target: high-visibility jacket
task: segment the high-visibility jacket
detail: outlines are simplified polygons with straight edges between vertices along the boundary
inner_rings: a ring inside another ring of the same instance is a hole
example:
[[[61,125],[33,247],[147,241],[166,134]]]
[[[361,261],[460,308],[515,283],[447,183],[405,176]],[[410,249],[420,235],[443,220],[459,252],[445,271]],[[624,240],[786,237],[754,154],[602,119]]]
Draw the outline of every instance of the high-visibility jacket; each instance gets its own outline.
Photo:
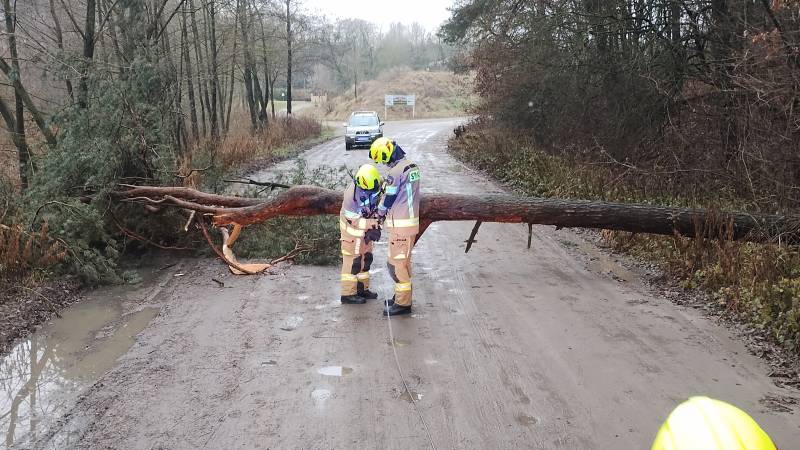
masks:
[[[386,178],[385,194],[378,207],[378,215],[386,215],[385,224],[391,233],[406,235],[415,235],[419,232],[420,180],[420,170],[416,164],[405,157],[389,164],[390,168]]]
[[[377,224],[376,214],[380,193],[377,189],[375,192],[366,191],[355,185],[355,183],[350,183],[344,193],[342,206],[340,212],[340,229],[355,237],[363,237],[365,231]]]

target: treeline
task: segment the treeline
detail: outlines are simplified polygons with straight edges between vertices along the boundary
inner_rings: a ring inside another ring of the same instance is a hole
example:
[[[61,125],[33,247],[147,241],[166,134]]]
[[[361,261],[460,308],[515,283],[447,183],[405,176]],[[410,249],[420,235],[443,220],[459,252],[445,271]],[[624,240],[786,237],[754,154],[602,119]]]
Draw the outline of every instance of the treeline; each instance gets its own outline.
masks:
[[[800,3],[795,0],[745,0],[734,2],[719,0],[475,0],[459,3],[441,33],[449,42],[464,44],[471,48],[469,64],[477,71],[477,91],[483,100],[478,112],[486,120],[512,128],[535,141],[537,147],[548,152],[617,169],[616,185],[626,182],[655,195],[684,198],[689,203],[730,202],[740,207],[772,211],[800,208],[800,80],[797,76],[800,59]]]
[[[335,91],[352,87],[354,98],[358,98],[358,82],[376,78],[380,73],[406,67],[415,70],[446,70],[450,68],[451,57],[454,53],[452,46],[443,42],[442,38],[416,23],[409,25],[394,23],[386,30],[382,30],[376,25],[360,19],[341,19],[334,22],[322,20],[317,39],[319,64],[315,69],[316,86],[322,90]]]

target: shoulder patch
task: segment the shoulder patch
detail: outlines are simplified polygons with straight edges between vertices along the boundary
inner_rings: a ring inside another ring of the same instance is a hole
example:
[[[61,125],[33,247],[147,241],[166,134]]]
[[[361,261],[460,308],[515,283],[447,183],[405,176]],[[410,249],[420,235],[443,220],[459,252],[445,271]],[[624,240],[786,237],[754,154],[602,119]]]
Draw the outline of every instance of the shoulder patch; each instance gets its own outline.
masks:
[[[416,170],[412,170],[409,174],[408,179],[410,182],[414,182],[419,181],[421,177],[420,172],[418,169],[414,169]]]

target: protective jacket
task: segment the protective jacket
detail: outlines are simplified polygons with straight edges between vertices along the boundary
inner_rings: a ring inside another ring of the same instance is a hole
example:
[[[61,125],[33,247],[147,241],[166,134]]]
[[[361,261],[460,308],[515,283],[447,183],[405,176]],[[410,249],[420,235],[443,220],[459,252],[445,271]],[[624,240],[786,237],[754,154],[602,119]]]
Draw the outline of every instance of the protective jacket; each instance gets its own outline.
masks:
[[[385,216],[385,225],[389,230],[390,234],[397,234],[407,236],[417,234],[419,230],[420,180],[420,171],[417,165],[405,157],[405,152],[394,142],[393,162],[388,163],[389,171],[386,177],[385,195],[378,206],[378,216]]]
[[[341,246],[342,258],[341,281],[341,296],[354,295],[365,290],[369,289],[369,272],[373,258],[373,243],[364,241],[365,231],[378,226],[377,207],[380,196],[380,190],[366,191],[352,183],[345,189],[340,215]]]

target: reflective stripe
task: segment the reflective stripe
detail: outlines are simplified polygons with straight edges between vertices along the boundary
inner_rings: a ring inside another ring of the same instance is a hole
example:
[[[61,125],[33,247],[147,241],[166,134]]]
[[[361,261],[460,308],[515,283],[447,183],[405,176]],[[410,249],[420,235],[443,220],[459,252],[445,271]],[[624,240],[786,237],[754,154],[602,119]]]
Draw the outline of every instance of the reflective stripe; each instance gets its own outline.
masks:
[[[408,282],[409,283],[396,283],[395,286],[395,292],[404,292],[411,291],[412,289],[412,283]]]
[[[348,252],[344,250],[342,250],[342,255],[347,256],[352,256],[352,253]]]
[[[391,219],[388,226],[396,228],[409,227],[414,227],[419,226],[419,217],[404,219]]]
[[[406,255],[404,254],[399,254],[392,258],[395,259],[406,259]]]
[[[340,221],[340,228],[343,232],[344,231],[353,236],[359,237],[363,237],[364,236],[364,232],[363,230],[359,230],[350,226],[345,222],[344,221]]]
[[[368,280],[370,277],[369,272],[362,272],[358,274],[357,275],[357,279],[360,280]]]
[[[398,193],[399,189],[399,187],[397,186],[390,186],[386,188],[385,193],[387,195],[395,195]]]
[[[413,218],[414,216],[413,196],[413,192],[412,188],[411,183],[407,183],[406,186],[407,198],[407,202],[409,214],[409,218]]]
[[[361,214],[357,213],[359,212],[355,212],[348,210],[344,210],[343,212],[345,217],[349,219],[357,219],[361,218]]]
[[[350,282],[357,282],[357,278],[356,275],[348,274],[343,274],[345,273],[341,274],[341,281]]]

